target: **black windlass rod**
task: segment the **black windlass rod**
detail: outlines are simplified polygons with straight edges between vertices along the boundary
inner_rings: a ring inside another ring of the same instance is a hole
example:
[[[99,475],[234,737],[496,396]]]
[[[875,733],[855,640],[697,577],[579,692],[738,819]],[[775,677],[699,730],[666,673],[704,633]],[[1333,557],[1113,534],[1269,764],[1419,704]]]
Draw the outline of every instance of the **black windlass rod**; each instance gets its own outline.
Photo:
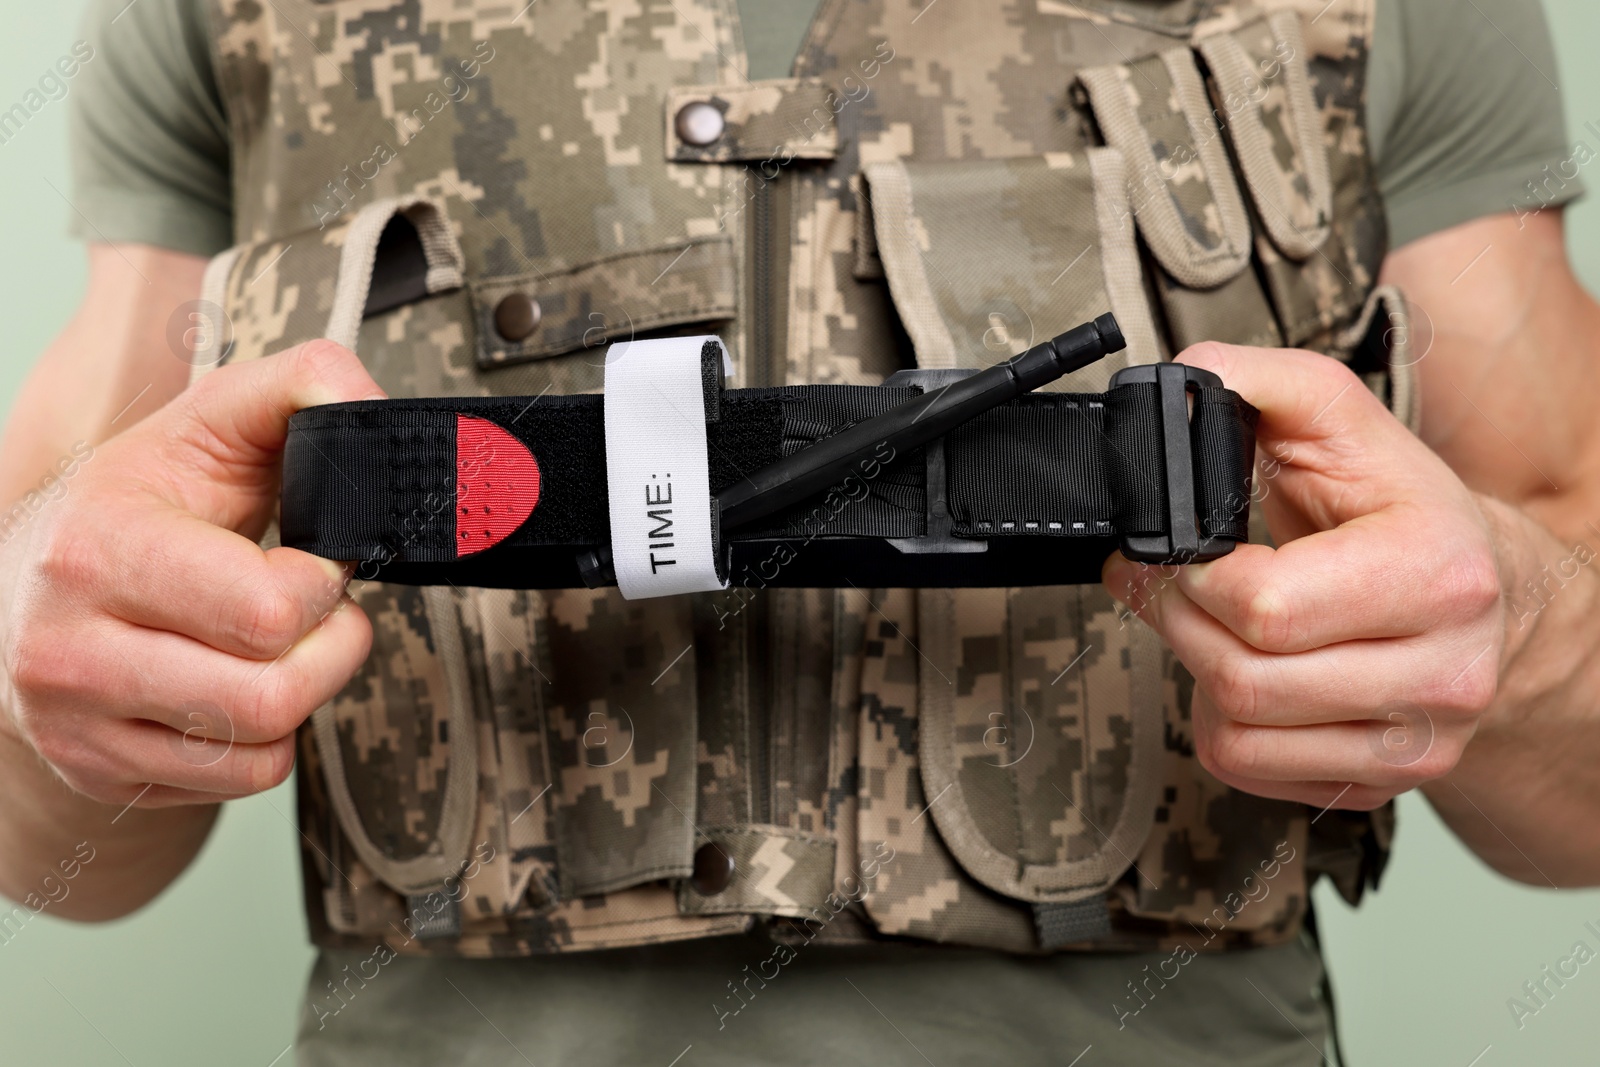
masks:
[[[717,495],[721,530],[728,531],[778,512],[841,482],[857,465],[887,444],[897,456],[926,444],[990,410],[1127,347],[1115,317],[1108,313],[1040,344],[1007,361],[920,396],[874,418],[867,419],[745,477]]]

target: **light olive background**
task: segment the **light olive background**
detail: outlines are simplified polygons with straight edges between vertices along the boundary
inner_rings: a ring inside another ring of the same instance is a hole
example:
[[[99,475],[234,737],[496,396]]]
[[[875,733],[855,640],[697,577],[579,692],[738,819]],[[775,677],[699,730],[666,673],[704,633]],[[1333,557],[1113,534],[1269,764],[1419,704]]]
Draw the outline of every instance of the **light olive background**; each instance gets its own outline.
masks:
[[[189,1067],[288,1065],[294,1022],[311,957],[302,918],[291,786],[231,805],[197,863],[156,903],[127,920],[92,928],[61,922],[43,914],[0,947],[0,1063]],[[1600,961],[1587,966],[1519,1030],[1506,1002],[1581,939],[1600,951],[1585,922],[1600,926],[1600,891],[1558,893],[1515,885],[1489,872],[1448,835],[1422,799],[1402,799],[1399,849],[1382,890],[1356,912],[1325,891],[1317,896],[1350,1063],[1452,1067],[1591,1063],[1600,1034]],[[8,408],[19,381],[75,306],[85,273],[82,250],[67,240],[66,102],[48,104],[0,152],[0,396]],[[1572,138],[1600,151],[1600,16],[1591,0],[1546,0],[1556,34]],[[0,111],[20,99],[73,40],[83,0],[12,5],[0,43]],[[1578,268],[1593,291],[1600,283],[1600,204],[1590,200],[1569,211],[1569,238]],[[1600,171],[1584,177],[1600,196]],[[1462,18],[1474,18],[1470,0],[1461,0]]]

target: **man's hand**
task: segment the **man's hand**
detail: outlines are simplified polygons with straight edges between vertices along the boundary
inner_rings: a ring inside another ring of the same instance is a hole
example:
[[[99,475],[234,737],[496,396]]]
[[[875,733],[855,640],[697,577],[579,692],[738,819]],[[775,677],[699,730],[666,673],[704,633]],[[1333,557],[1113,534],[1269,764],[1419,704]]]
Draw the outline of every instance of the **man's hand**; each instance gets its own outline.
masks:
[[[1241,545],[1220,561],[1179,568],[1150,568],[1113,555],[1102,573],[1107,589],[1162,635],[1197,680],[1193,709],[1198,759],[1217,778],[1243,791],[1325,807],[1370,808],[1453,769],[1495,695],[1507,627],[1497,555],[1499,508],[1475,496],[1436,455],[1395,420],[1355,376],[1334,360],[1307,352],[1258,350],[1209,344],[1188,349],[1178,359],[1215,372],[1260,410],[1258,487],[1276,547]]]
[[[101,803],[147,807],[207,803],[264,790],[284,780],[293,764],[294,731],[308,715],[337,692],[366,658],[372,636],[368,621],[344,595],[346,573],[341,566],[286,547],[263,552],[255,543],[272,519],[288,417],[301,407],[382,395],[351,352],[319,341],[264,360],[218,370],[137,426],[97,448],[62,498],[51,503],[0,552],[0,699],[0,729],[20,736],[75,790]]]

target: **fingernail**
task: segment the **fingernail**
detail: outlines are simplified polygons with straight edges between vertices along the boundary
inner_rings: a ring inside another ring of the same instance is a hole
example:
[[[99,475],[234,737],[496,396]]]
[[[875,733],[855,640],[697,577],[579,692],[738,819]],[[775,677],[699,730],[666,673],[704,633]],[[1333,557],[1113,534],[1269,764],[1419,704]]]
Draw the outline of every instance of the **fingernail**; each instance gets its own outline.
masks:
[[[314,556],[319,566],[338,589],[342,590],[348,581],[351,573],[350,565],[340,561],[328,559],[318,556]]]
[[[1117,600],[1125,602],[1129,599],[1133,587],[1136,565],[1119,554],[1113,554],[1102,568],[1102,580],[1109,593]]]

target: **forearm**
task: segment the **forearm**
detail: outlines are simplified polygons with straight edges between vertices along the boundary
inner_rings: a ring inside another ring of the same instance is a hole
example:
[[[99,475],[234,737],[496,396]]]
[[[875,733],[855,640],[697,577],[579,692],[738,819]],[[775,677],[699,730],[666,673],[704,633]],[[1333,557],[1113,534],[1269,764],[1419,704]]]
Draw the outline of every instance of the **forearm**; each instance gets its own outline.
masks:
[[[34,911],[45,910],[54,917],[100,922],[130,913],[151,900],[192,862],[217,817],[218,805],[144,809],[102,805],[70,789],[12,732],[0,729],[0,773],[6,782],[0,809],[0,894]]]
[[[1600,728],[1600,533],[1575,514],[1552,516],[1551,526],[1583,532],[1559,537],[1524,513],[1501,502],[1484,499],[1481,504],[1495,532],[1506,607],[1506,638],[1496,698],[1454,771],[1423,790],[1452,830],[1487,863],[1507,876],[1536,885],[1572,886],[1600,884]]]
[[[143,419],[183,389],[190,367],[168,344],[168,325],[175,309],[198,294],[204,260],[151,248],[90,248],[91,274],[83,307],[44,354],[19,393],[0,440],[0,553],[19,553],[37,531],[39,516],[73,493],[77,478],[94,460],[94,447]],[[19,735],[12,719],[15,706],[8,675],[0,671],[0,894],[36,909],[43,902],[55,916],[89,920],[114,918],[146,903],[191,861],[215,819],[215,806],[122,810],[90,800],[64,784]],[[0,609],[16,603],[9,567],[0,567]]]
[[[83,306],[47,349],[19,391],[0,437],[0,498],[7,512],[34,492],[34,503],[70,489],[70,473],[63,477],[62,465],[83,461],[83,451],[138,422],[184,389],[190,365],[169,347],[168,328],[175,311],[198,294],[204,262],[197,258],[133,245],[119,252],[97,245],[90,249],[91,275]],[[134,274],[133,267],[149,279],[147,283]]]
[[[1600,427],[1593,418],[1590,382],[1600,351],[1600,310],[1567,264],[1561,211],[1551,210],[1530,218],[1489,216],[1414,242],[1389,256],[1382,277],[1407,291],[1425,324],[1421,376],[1424,440],[1476,494],[1494,532],[1505,614],[1505,638],[1496,697],[1453,772],[1423,789],[1454,831],[1488,863],[1509,876],[1540,885],[1600,884],[1600,657]]]

